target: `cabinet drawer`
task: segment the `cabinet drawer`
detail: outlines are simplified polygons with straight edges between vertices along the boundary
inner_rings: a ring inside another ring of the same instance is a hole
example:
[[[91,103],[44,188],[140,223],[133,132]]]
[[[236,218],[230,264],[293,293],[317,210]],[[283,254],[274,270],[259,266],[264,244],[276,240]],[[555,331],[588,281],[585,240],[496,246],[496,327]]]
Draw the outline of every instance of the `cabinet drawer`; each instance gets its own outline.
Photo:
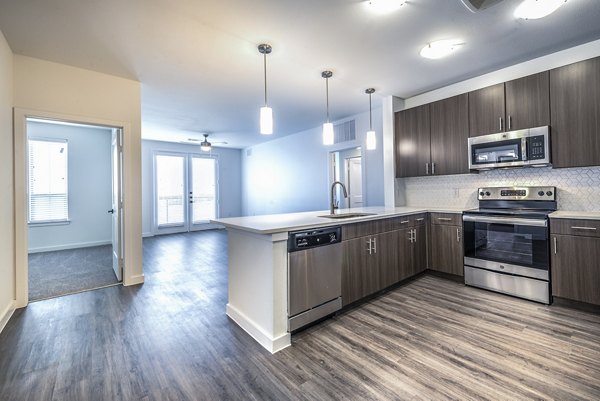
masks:
[[[427,223],[427,213],[420,213],[422,214],[417,214],[410,216],[414,222],[413,225],[415,226],[422,225]]]
[[[600,237],[600,220],[570,219],[550,219],[550,230],[552,234],[558,234],[582,236],[595,237]]]
[[[430,215],[431,223],[434,224],[461,226],[462,226],[462,214],[458,213],[445,213],[431,212]]]
[[[342,239],[345,240],[366,236],[373,235],[394,230],[395,225],[397,225],[396,218],[389,218],[385,219],[381,219],[345,225],[342,226]]]

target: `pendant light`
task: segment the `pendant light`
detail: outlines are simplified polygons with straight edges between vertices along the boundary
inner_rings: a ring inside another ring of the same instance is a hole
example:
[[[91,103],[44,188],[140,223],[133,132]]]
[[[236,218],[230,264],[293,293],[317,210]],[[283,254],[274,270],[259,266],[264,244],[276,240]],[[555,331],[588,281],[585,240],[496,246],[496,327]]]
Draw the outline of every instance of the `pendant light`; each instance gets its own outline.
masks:
[[[264,106],[260,110],[260,133],[264,135],[271,135],[273,132],[273,119],[272,110],[267,104],[267,84],[266,61],[266,56],[272,52],[272,46],[268,44],[260,44],[258,47],[258,51],[263,54],[264,68]]]
[[[200,147],[202,151],[207,152],[211,151],[211,147],[212,147],[211,143],[207,141],[208,134],[204,134],[204,140],[200,143]]]
[[[373,88],[369,88],[365,90],[365,93],[369,95],[369,130],[366,134],[366,146],[367,150],[376,150],[376,134],[373,129],[372,122],[372,95],[376,90]]]
[[[333,73],[327,70],[322,72],[321,76],[326,79],[326,110],[327,118],[326,123],[323,124],[323,145],[334,145],[334,134],[333,125],[330,121],[329,116],[329,99],[328,80],[332,77]]]

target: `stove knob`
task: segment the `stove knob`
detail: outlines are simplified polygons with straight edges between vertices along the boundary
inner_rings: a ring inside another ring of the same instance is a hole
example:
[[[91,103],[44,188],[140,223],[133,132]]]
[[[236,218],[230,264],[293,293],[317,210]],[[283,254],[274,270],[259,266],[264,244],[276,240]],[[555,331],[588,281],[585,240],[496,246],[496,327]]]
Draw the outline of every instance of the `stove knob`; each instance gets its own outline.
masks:
[[[479,194],[479,195],[483,197],[485,194],[482,190]]]
[[[486,191],[485,194],[486,196],[490,196],[492,194],[488,191]]]
[[[546,195],[551,196],[553,195],[553,192],[552,191],[548,191],[547,190]]]
[[[544,191],[539,191],[538,194],[539,196],[543,196],[544,195]],[[550,193],[549,194],[550,196]]]

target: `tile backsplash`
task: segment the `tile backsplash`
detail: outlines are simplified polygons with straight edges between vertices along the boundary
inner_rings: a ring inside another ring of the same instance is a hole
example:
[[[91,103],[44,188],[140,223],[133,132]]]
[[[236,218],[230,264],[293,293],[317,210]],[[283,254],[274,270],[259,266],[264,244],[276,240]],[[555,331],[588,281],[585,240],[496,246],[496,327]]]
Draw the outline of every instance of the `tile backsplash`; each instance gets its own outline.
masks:
[[[527,168],[484,171],[478,174],[470,174],[396,179],[396,200],[397,205],[449,208],[472,208],[477,207],[477,188],[481,187],[508,186],[553,186],[557,187],[558,210],[600,212],[600,167],[557,169],[547,168]]]

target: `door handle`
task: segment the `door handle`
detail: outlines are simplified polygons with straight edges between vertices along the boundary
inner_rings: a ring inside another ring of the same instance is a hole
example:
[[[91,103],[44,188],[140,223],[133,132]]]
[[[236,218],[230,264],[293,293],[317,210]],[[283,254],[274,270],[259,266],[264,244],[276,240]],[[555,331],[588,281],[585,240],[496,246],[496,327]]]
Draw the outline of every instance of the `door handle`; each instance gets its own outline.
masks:
[[[113,209],[111,209],[109,210],[108,211],[109,214],[114,214],[115,212],[115,210]]]
[[[512,123],[511,125],[511,122],[512,118],[511,115],[508,115],[508,130],[510,131]]]
[[[553,239],[554,245],[554,253],[556,256],[557,252],[557,238],[556,235]]]

